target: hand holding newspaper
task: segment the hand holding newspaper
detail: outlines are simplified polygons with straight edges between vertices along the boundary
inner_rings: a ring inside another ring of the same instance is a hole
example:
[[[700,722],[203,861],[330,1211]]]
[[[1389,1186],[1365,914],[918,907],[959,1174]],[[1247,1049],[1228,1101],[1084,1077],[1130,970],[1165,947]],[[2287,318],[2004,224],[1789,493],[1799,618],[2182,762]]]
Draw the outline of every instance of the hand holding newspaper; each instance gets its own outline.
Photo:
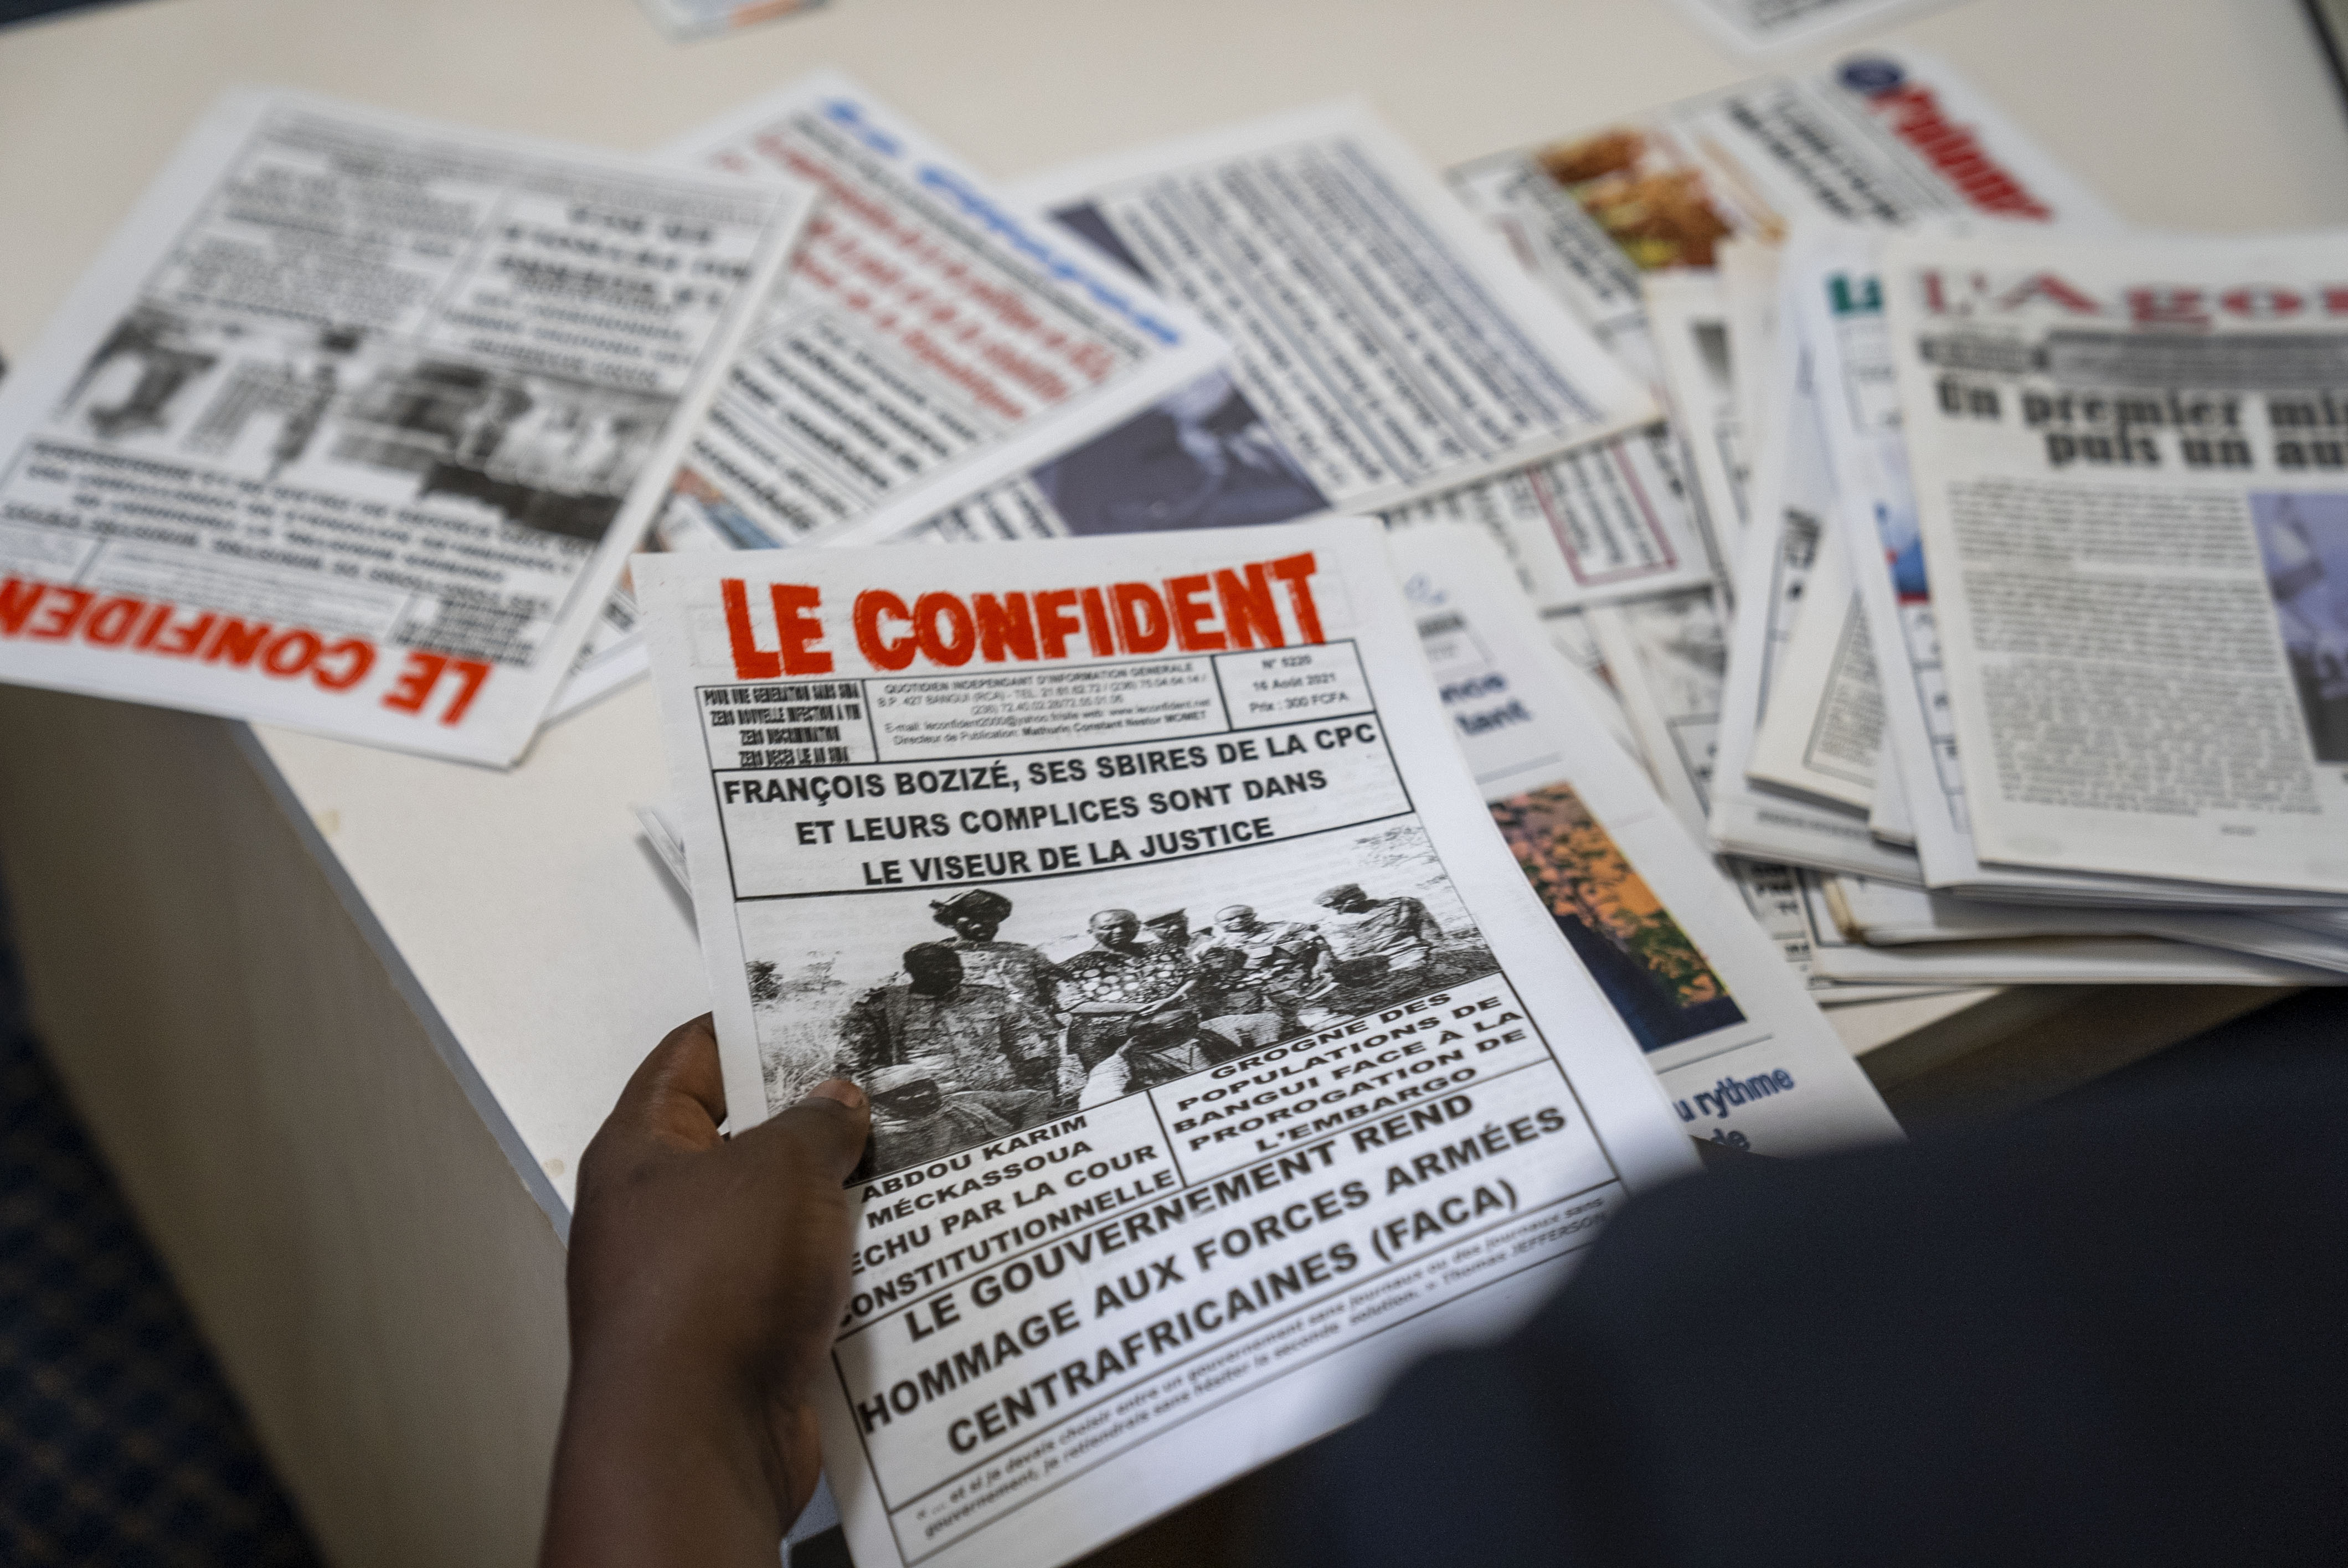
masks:
[[[1628,1191],[1693,1165],[1692,1146],[1616,1009],[1580,965],[1485,810],[1429,678],[1375,523],[1352,520],[945,553],[880,548],[639,558],[637,568],[735,1118],[755,1122],[838,1067],[873,1093],[875,1154],[824,1423],[829,1472],[859,1563],[1045,1565],[1066,1560],[1360,1413],[1388,1370],[1435,1344],[1500,1330],[1529,1308]]]

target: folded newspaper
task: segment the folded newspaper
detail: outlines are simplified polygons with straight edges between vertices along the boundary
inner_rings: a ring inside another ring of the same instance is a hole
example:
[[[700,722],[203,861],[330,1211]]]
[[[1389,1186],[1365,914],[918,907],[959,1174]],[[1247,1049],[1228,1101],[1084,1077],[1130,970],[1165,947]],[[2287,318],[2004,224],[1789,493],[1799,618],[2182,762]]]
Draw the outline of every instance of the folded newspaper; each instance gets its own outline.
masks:
[[[837,1069],[868,1085],[876,1118],[850,1305],[823,1398],[828,1466],[860,1563],[1062,1563],[1363,1411],[1392,1369],[1432,1346],[1500,1330],[1529,1309],[1629,1192],[1693,1167],[1689,1124],[1667,1104],[1626,1016],[1586,968],[1489,814],[1457,745],[1375,521],[1336,520],[1114,541],[1053,541],[947,554],[886,548],[644,557],[636,563],[734,1117],[754,1122]],[[1765,971],[1704,923],[1713,975],[1683,993],[1732,1050],[1696,1122],[1757,1129],[1849,1091],[1797,1043],[1763,1044],[1726,1015],[1766,995]],[[1889,1132],[1862,1098],[1859,1127]]]
[[[814,202],[808,185],[677,170],[600,152],[497,138],[282,93],[231,95],[199,124],[0,392],[0,679],[277,723],[405,749],[503,765],[522,753],[663,492],[683,445]]]

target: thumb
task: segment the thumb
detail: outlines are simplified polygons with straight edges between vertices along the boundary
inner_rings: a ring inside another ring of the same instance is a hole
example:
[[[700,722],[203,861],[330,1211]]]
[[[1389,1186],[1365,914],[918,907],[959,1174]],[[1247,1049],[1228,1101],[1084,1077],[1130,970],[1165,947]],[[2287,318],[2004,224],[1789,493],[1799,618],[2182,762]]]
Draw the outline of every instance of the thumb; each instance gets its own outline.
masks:
[[[833,1183],[844,1182],[860,1161],[870,1131],[870,1100],[860,1087],[848,1079],[835,1078],[818,1083],[796,1104],[735,1138],[736,1146],[768,1154],[788,1149]]]

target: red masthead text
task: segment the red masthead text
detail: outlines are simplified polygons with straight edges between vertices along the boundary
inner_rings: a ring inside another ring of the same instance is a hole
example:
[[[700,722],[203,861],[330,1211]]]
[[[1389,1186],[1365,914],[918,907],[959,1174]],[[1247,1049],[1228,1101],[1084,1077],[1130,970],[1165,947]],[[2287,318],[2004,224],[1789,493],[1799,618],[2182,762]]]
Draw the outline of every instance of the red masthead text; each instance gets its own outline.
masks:
[[[866,661],[882,671],[903,671],[919,659],[938,667],[1130,654],[1216,651],[1321,642],[1323,636],[1312,583],[1317,564],[1311,551],[1148,582],[1128,581],[1035,591],[964,594],[941,589],[907,593],[875,588],[858,593],[847,617],[856,647]],[[720,585],[733,661],[741,680],[831,673],[834,663],[820,592],[813,585],[767,584],[776,637],[769,646],[753,620],[747,580],[728,577]]]

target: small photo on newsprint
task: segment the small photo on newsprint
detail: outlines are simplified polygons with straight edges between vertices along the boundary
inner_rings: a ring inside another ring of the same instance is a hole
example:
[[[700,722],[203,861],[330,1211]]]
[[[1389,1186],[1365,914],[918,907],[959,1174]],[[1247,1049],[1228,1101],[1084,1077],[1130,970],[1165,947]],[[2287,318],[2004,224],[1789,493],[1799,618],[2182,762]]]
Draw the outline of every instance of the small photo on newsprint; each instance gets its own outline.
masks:
[[[2252,492],[2249,501],[2284,648],[2315,759],[2323,764],[2348,764],[2348,493]]]

